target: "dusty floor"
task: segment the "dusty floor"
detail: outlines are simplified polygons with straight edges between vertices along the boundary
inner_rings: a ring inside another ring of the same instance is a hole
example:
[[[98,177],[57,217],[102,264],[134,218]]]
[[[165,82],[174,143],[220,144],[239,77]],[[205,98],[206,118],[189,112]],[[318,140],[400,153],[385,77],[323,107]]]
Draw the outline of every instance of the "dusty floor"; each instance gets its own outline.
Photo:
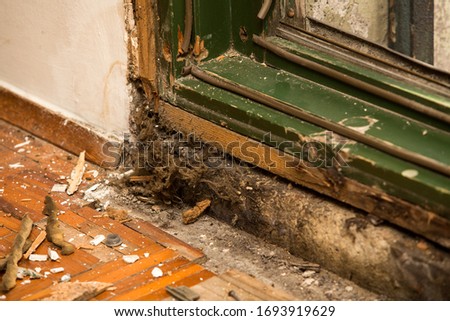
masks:
[[[256,237],[206,215],[204,215],[195,223],[188,225],[182,224],[181,214],[187,207],[168,205],[140,200],[125,188],[103,186],[86,196],[109,204],[129,210],[131,215],[147,220],[169,233],[175,236],[191,245],[200,249],[205,253],[208,259],[203,265],[210,270],[219,274],[231,269],[238,269],[251,275],[277,288],[285,289],[301,300],[386,300],[387,298],[368,291],[351,282],[323,269],[318,272],[298,270],[295,263],[303,260],[293,256],[284,249],[268,243]]]

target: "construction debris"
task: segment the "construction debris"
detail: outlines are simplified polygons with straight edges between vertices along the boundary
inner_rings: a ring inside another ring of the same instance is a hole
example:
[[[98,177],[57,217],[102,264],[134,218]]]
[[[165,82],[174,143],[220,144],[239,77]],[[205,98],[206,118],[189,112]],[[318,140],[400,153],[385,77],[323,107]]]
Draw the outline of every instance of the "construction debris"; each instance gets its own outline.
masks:
[[[151,271],[153,272],[151,272],[153,277],[156,278],[162,277],[163,276],[163,272],[160,268],[156,267]]]
[[[96,246],[100,244],[104,239],[105,241],[105,236],[100,234],[100,235],[95,236],[95,238],[90,241],[90,244],[94,246]]]
[[[43,254],[31,254],[28,259],[31,261],[43,262],[47,261],[48,257],[47,255]]]
[[[129,264],[136,262],[138,259],[139,261],[139,256],[137,255],[124,255],[123,258],[124,261]]]
[[[51,295],[40,300],[43,301],[86,301],[91,299],[103,292],[112,286],[113,284],[109,283],[97,282],[68,282],[64,283],[59,283],[55,285],[50,288]]]
[[[36,250],[45,239],[46,237],[46,233],[45,231],[41,231],[39,235],[38,235],[24,255],[24,259],[28,259],[31,254]]]
[[[182,214],[183,223],[186,224],[190,224],[196,221],[205,210],[210,206],[211,202],[209,199],[207,199],[197,203],[194,207],[186,211]]]
[[[71,276],[70,274],[66,274],[62,276],[60,280],[62,282],[67,282],[71,280]]]
[[[54,274],[60,273],[64,271],[64,267],[56,267],[58,268],[54,268],[50,269],[50,272]]]
[[[170,294],[171,296],[180,301],[195,301],[199,299],[200,295],[193,291],[193,290],[186,286],[180,286],[176,287],[170,286],[166,286],[166,292]]]
[[[60,257],[57,252],[53,250],[50,248],[48,248],[48,254],[49,258],[53,261],[56,261],[60,259]]]
[[[68,187],[68,185],[66,184],[54,184],[51,190],[51,192],[57,192],[62,193],[66,192],[66,191]]]
[[[128,213],[126,210],[113,208],[114,207],[107,207],[106,212],[109,218],[119,221],[123,221],[128,219]]]
[[[17,264],[23,255],[23,248],[27,239],[31,232],[33,222],[28,215],[23,217],[19,231],[15,238],[11,252],[8,257],[5,274],[3,275],[1,287],[3,291],[8,291],[15,287],[16,283],[17,274],[19,269]]]
[[[82,179],[85,169],[85,151],[82,151],[79,156],[78,162],[74,168],[71,173],[71,177],[66,181],[70,184],[66,191],[68,195],[72,195],[77,191],[78,187],[81,183]]]
[[[44,277],[43,275],[38,272],[34,270],[21,267],[19,267],[18,270],[17,277],[18,279],[22,279],[25,277],[30,277],[30,279],[39,279]]]
[[[74,253],[75,249],[74,245],[64,240],[64,235],[61,229],[57,216],[57,209],[55,204],[52,198],[47,195],[45,199],[45,206],[43,212],[44,215],[48,216],[46,229],[47,235],[47,240],[51,242],[58,247],[61,248],[61,255],[69,255]]]

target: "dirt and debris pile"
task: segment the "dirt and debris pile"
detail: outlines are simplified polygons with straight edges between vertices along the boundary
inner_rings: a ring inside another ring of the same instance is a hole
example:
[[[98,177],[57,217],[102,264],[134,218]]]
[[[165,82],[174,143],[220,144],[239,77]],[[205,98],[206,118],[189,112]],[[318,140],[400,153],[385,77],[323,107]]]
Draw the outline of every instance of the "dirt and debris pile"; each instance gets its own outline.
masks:
[[[125,139],[124,150],[124,166],[127,170],[133,169],[133,175],[122,180],[125,185],[135,196],[155,198],[166,204],[179,204],[194,206],[197,202],[207,199],[211,199],[212,203],[224,202],[234,207],[243,205],[242,197],[240,175],[236,175],[236,170],[241,172],[242,168],[235,167],[236,162],[228,157],[218,146],[207,145],[196,139],[194,135],[184,135],[172,129],[166,124],[161,124],[157,116],[148,105],[143,104],[135,109],[132,115],[130,125],[132,136]]]

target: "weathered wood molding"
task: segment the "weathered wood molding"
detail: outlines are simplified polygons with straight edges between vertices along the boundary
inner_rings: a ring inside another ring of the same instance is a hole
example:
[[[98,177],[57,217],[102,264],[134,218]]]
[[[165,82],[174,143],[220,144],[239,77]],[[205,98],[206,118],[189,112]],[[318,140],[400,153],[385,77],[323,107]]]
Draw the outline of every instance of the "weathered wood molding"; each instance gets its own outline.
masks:
[[[14,93],[4,88],[0,87],[0,118],[37,136],[63,149],[76,155],[83,151],[86,151],[86,159],[98,165],[105,167],[112,167],[117,166],[120,160],[120,142],[105,138],[88,127],[54,112],[36,103]]]
[[[319,168],[299,166],[286,166],[290,164],[303,164],[294,157],[249,138],[241,135],[168,104],[164,103],[160,107],[159,115],[162,122],[186,134],[195,134],[201,141],[218,144],[223,147],[228,154],[255,165],[296,183],[349,204],[420,235],[450,249],[450,221],[418,206],[388,194],[373,187],[364,185],[354,180],[343,177],[339,184],[334,184],[329,180],[329,176]]]

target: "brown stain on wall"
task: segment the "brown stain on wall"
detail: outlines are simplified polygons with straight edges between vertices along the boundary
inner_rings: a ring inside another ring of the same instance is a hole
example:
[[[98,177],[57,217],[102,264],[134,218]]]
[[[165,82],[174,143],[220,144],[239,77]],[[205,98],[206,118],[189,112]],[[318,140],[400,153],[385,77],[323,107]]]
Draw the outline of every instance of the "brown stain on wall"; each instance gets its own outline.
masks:
[[[116,60],[111,64],[105,77],[104,76],[103,85],[103,100],[101,116],[102,120],[106,123],[108,123],[112,115],[111,112],[109,97],[110,87],[110,79],[117,67],[119,68],[119,72],[121,67],[125,67],[124,63],[118,60]]]

